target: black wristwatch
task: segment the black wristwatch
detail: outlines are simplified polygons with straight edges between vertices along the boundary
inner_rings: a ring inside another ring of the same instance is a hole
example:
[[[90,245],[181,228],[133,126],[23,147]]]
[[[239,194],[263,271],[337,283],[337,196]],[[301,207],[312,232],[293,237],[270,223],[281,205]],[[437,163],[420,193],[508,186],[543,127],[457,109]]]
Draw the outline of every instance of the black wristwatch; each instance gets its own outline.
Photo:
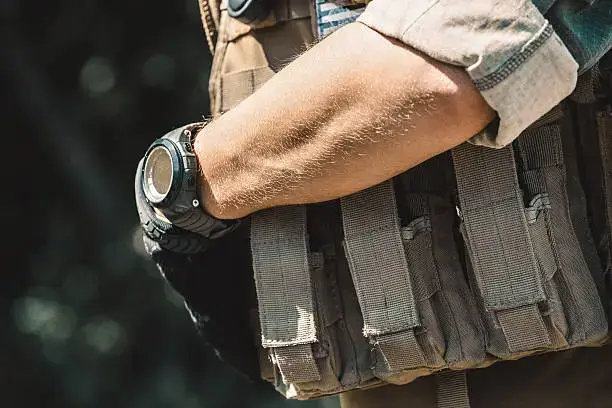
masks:
[[[197,185],[200,174],[196,157],[193,151],[193,139],[205,123],[193,123],[174,130],[153,142],[140,162],[136,178],[136,199],[141,220],[146,234],[155,241],[160,242],[172,237],[172,242],[187,237],[191,240],[192,253],[198,247],[203,246],[206,241],[218,238],[236,229],[241,221],[237,220],[220,220],[205,212],[200,204]],[[172,246],[176,247],[179,243],[175,242]],[[192,234],[181,233],[182,230]],[[196,245],[194,240],[201,243]]]

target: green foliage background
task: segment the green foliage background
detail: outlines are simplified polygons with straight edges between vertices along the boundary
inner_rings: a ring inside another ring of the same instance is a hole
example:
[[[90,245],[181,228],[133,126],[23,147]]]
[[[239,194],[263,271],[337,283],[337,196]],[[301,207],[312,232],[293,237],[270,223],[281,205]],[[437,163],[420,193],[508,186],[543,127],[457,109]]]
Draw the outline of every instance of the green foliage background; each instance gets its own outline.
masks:
[[[201,343],[178,296],[163,281],[154,266],[143,256],[131,186],[137,161],[152,140],[180,124],[190,122],[208,113],[207,83],[210,57],[200,23],[196,0],[121,1],[115,0],[3,0],[0,4],[0,111],[4,145],[2,207],[3,282],[0,286],[0,406],[4,408],[39,407],[68,408],[77,407],[190,408],[213,407],[337,407],[335,399],[306,403],[284,401],[266,384],[252,384],[220,362]]]

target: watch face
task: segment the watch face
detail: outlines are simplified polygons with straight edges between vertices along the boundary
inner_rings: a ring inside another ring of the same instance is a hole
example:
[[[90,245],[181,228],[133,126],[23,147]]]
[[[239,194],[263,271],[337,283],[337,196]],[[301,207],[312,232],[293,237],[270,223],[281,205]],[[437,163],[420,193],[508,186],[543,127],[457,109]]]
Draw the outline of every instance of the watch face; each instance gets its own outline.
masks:
[[[144,166],[144,174],[143,183],[144,191],[148,199],[153,203],[158,203],[165,199],[171,188],[173,180],[173,159],[168,149],[164,146],[160,145],[152,149],[147,156]]]

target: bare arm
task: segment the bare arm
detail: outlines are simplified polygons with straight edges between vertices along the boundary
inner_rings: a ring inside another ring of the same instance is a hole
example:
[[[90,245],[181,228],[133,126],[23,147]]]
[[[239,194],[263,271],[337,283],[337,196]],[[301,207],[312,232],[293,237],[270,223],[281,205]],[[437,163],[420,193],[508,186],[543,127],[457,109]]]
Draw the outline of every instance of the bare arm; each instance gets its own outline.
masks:
[[[318,202],[341,197],[379,183],[467,140],[493,119],[495,113],[482,98],[463,69],[438,62],[385,37],[360,23],[353,23],[343,28],[318,44],[287,66],[256,92],[232,110],[205,127],[196,137],[195,148],[205,180],[201,187],[203,206],[217,218],[239,218],[261,209],[282,205]]]

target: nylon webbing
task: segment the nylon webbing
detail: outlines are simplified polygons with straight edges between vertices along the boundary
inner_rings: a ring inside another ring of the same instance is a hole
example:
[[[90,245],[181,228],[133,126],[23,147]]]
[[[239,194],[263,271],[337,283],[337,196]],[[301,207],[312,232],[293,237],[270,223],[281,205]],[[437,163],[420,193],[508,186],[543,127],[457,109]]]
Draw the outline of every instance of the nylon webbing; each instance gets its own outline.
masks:
[[[221,101],[220,106],[223,113],[233,108],[242,101],[253,93],[273,76],[275,72],[272,68],[268,66],[261,67],[227,74],[222,74],[220,78],[221,84]],[[311,14],[311,6],[308,1],[298,0],[281,0],[274,3],[274,12],[276,20],[281,22],[286,21],[309,18]]]
[[[591,68],[579,76],[578,75],[576,86],[569,98],[578,103],[587,104],[594,103],[598,100],[595,91],[598,86],[600,73],[598,63],[595,63],[592,68]]]
[[[599,140],[601,159],[603,170],[603,179],[605,191],[605,202],[608,227],[611,232],[612,230],[612,112],[599,112],[597,115],[597,121]]]
[[[346,255],[364,320],[364,335],[372,338],[379,346],[389,366],[393,370],[424,365],[425,357],[412,331],[420,325],[407,262],[400,233],[400,224],[392,181],[388,181],[340,200],[345,238]]]
[[[221,110],[225,112],[233,108],[253,93],[266,82],[276,74],[269,66],[266,66],[227,74],[222,74],[220,79],[221,83]]]
[[[568,137],[558,123],[547,126],[527,130],[519,139],[517,144],[522,162],[521,176],[524,180],[526,190],[530,194],[541,191],[547,191],[551,204],[543,220],[546,224],[547,234],[533,235],[534,244],[538,247],[538,256],[543,267],[548,263],[552,266],[554,261],[556,268],[547,271],[547,278],[554,278],[554,283],[560,294],[563,306],[564,318],[571,329],[566,336],[567,343],[574,345],[587,339],[594,339],[607,329],[606,320],[602,309],[596,281],[600,275],[600,270],[592,274],[586,261],[585,256],[572,221],[568,187],[574,180],[564,156],[563,137]],[[551,251],[554,258],[547,261],[545,257],[551,256],[545,251]],[[575,149],[570,144],[565,150]]]
[[[276,347],[274,352],[280,369],[287,381],[315,381],[320,378],[310,344],[317,341],[311,280],[309,263],[306,224],[306,209],[302,206],[291,206],[274,208],[254,213],[251,222],[251,247],[255,282],[257,294],[263,348]]]
[[[549,335],[537,305],[533,304],[507,310],[501,310],[497,312],[497,317],[509,346],[510,352],[518,352],[535,349],[551,343]]]
[[[425,355],[421,350],[420,346],[417,341],[413,329],[401,332],[382,335],[377,338],[377,342],[390,370],[395,371],[413,367],[421,367],[426,365]]]
[[[551,342],[537,307],[523,307],[545,300],[545,294],[540,273],[528,228],[522,196],[518,183],[513,153],[511,146],[501,149],[492,149],[465,143],[452,151],[456,174],[462,215],[468,243],[471,249],[473,268],[483,297],[485,309],[490,312],[502,312],[500,322],[511,352],[524,351],[525,344],[532,345],[541,342],[540,346],[546,346]],[[503,318],[509,309],[516,310],[508,319]],[[524,324],[517,324],[522,320]]]
[[[299,344],[301,345],[274,348],[274,354],[281,374],[286,383],[298,383],[315,381],[319,381],[321,378],[313,354],[311,344]]]
[[[437,408],[470,408],[469,396],[468,392],[466,375],[465,371],[447,371],[436,375],[437,395]]]

